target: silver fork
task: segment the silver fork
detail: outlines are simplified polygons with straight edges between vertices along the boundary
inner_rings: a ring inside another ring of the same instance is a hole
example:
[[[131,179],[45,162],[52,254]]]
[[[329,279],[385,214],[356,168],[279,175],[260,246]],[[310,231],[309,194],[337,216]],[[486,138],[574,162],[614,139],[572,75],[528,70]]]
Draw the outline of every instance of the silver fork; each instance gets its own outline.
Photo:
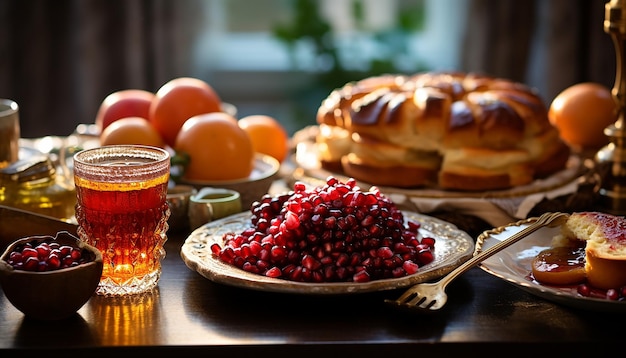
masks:
[[[438,310],[444,306],[447,301],[446,286],[456,278],[468,270],[494,254],[506,248],[544,226],[553,227],[563,224],[569,216],[569,214],[556,212],[557,213],[546,213],[542,215],[530,225],[503,241],[476,255],[449,273],[437,282],[429,283],[419,283],[409,288],[405,293],[395,300],[385,300],[385,302],[402,308],[406,308],[416,311],[430,312]]]

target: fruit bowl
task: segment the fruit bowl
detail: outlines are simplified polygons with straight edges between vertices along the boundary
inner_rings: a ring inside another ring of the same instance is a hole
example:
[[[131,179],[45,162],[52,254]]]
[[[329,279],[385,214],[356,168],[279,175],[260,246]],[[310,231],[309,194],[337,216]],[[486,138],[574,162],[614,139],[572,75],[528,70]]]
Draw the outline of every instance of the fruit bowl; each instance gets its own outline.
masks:
[[[67,232],[63,231],[54,236],[32,236],[19,239],[9,245],[0,258],[0,283],[5,296],[14,306],[28,317],[41,320],[57,320],[70,317],[87,302],[94,293],[101,277],[103,266],[102,256],[99,250]],[[25,248],[35,249],[37,257],[37,263],[33,264],[26,257],[31,255],[32,251],[26,254]],[[48,254],[47,250],[51,252],[58,246],[59,255]],[[20,252],[22,258],[17,258],[15,252]],[[44,248],[43,243],[47,243],[48,250]],[[53,255],[59,258],[54,260]]]
[[[280,162],[274,158],[268,155],[257,153],[255,156],[255,161],[253,170],[249,177],[244,179],[224,181],[202,181],[188,180],[183,177],[179,180],[181,184],[185,184],[193,186],[199,190],[205,187],[210,187],[230,189],[239,192],[241,197],[242,207],[244,211],[249,209],[252,203],[260,198],[268,192],[279,171],[280,166]]]

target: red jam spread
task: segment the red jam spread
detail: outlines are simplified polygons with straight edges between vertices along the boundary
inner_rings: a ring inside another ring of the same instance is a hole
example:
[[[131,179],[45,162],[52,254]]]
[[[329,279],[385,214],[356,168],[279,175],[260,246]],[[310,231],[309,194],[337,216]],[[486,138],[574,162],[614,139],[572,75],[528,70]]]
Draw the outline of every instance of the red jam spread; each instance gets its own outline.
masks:
[[[553,247],[542,251],[532,260],[532,272],[534,279],[541,283],[555,285],[567,285],[576,284],[584,282],[586,277],[585,268],[585,251],[584,247]]]

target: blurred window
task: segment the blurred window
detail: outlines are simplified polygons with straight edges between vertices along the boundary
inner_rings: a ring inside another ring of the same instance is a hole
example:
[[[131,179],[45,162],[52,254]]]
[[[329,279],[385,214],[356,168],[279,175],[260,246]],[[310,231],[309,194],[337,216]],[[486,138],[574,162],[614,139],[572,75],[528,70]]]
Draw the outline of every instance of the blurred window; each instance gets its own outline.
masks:
[[[386,63],[398,71],[411,72],[424,69],[432,70],[457,68],[467,1],[454,0],[314,0],[308,3],[319,11],[320,21],[329,24],[332,35],[330,44],[326,39],[325,46],[337,54],[337,60],[344,69],[367,71],[376,63]],[[213,0],[201,2],[204,16],[203,28],[194,48],[193,59],[194,72],[199,74],[216,71],[324,71],[337,64],[316,49],[314,40],[302,37],[295,39],[291,49],[275,35],[274,30],[280,26],[292,29],[290,35],[299,36],[295,29],[297,10],[294,4],[304,5],[308,1],[270,0]],[[316,24],[307,24],[311,28]]]

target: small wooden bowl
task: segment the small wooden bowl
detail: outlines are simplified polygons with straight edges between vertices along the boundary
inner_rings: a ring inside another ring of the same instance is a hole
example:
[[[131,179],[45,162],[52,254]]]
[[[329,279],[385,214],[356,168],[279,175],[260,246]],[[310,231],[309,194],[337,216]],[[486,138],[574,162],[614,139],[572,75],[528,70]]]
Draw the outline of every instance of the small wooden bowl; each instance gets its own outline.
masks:
[[[7,298],[14,306],[28,317],[43,320],[57,320],[67,318],[76,313],[90,298],[94,293],[99,283],[103,268],[103,258],[99,250],[67,232],[63,231],[54,236],[34,236],[22,238],[15,241],[8,246],[0,258],[0,282],[3,291]],[[42,242],[48,240],[58,241],[61,245],[68,245],[83,249],[83,256],[88,254],[88,261],[77,266],[49,271],[37,272],[15,269],[8,262],[9,255],[18,246],[30,242]]]

